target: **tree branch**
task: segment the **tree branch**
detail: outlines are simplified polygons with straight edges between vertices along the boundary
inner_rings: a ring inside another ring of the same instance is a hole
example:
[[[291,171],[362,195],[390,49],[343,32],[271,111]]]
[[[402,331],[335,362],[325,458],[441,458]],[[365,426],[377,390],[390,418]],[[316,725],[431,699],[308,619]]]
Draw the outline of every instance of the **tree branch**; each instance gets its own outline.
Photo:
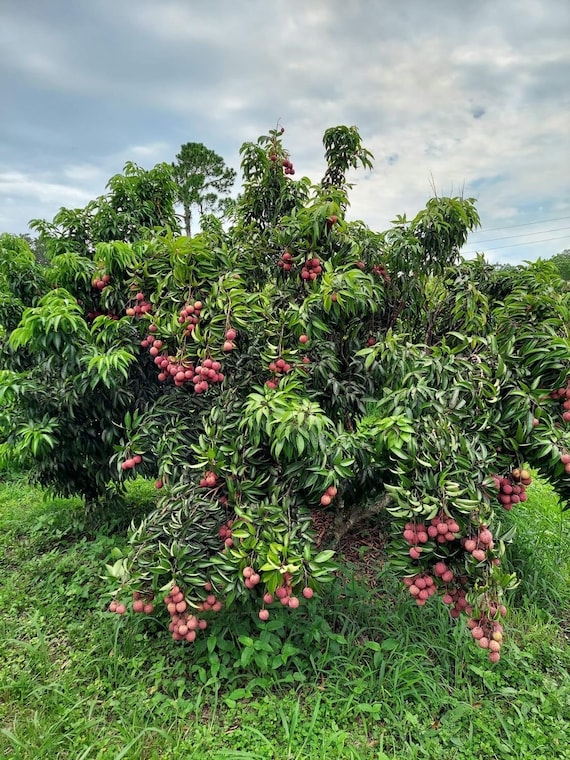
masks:
[[[337,546],[345,535],[346,535],[356,526],[360,523],[381,512],[391,503],[392,497],[386,491],[373,504],[368,503],[363,506],[352,509],[348,513],[342,508],[337,514],[333,523],[333,532],[332,545]]]

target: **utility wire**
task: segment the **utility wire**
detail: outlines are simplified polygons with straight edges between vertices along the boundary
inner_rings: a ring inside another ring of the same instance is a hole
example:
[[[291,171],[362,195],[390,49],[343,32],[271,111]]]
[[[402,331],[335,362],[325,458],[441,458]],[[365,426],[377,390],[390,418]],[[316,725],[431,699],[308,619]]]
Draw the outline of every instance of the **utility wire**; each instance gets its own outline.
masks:
[[[523,233],[515,235],[507,236],[502,237],[494,239],[490,239],[478,240],[467,244],[470,245],[478,245],[484,243],[490,242],[494,242],[521,237],[539,235],[548,234],[554,232],[568,230],[570,229],[570,227],[564,227],[562,228],[556,228],[552,230],[542,230],[537,232]]]
[[[512,229],[520,227],[528,226],[536,224],[544,224],[556,221],[562,221],[570,219],[570,216],[566,216],[558,218],[542,220],[514,225],[507,226],[496,228],[483,228],[472,233],[473,234],[485,233],[493,231],[498,231],[506,229]]]
[[[503,246],[488,248],[485,249],[485,253],[487,251],[496,250],[521,246],[528,245],[536,245],[555,240],[569,239],[566,235],[535,241],[528,241],[521,243],[517,243]],[[472,253],[476,251],[466,251],[466,253]]]

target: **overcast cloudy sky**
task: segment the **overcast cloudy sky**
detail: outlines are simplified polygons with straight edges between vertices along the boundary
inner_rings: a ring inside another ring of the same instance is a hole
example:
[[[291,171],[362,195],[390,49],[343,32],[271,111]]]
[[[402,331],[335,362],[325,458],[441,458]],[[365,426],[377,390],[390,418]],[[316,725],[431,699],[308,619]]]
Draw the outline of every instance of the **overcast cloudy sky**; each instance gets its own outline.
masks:
[[[570,246],[570,0],[557,0],[143,0],[0,0],[0,231],[25,232],[31,217],[51,218],[60,206],[80,206],[104,191],[106,181],[130,159],[147,168],[159,161],[172,161],[182,142],[204,142],[237,170],[239,145],[264,133],[281,121],[297,175],[319,180],[324,170],[321,139],[325,129],[336,124],[356,125],[376,160],[373,173],[355,173],[350,218],[360,218],[376,230],[385,229],[397,213],[414,214],[434,192],[476,196],[483,225],[464,251],[485,250],[490,261],[511,262],[548,257]]]

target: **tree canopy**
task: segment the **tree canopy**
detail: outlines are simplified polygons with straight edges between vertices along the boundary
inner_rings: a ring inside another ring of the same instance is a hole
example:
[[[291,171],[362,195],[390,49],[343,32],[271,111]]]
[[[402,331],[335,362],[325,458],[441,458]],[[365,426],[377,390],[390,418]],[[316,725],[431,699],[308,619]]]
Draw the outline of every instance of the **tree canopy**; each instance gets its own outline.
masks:
[[[343,536],[363,523],[389,525],[388,556],[419,606],[438,592],[454,617],[466,612],[474,637],[496,662],[502,635],[503,595],[517,580],[500,565],[505,546],[514,536],[502,528],[501,514],[525,499],[532,466],[548,478],[565,501],[570,497],[570,298],[553,263],[541,262],[512,270],[497,270],[482,259],[462,260],[460,249],[479,220],[473,198],[435,196],[411,219],[401,215],[387,232],[373,232],[362,221],[347,221],[349,169],[372,164],[355,127],[337,127],[325,133],[327,169],[323,182],[292,178],[293,166],[279,129],[242,148],[243,188],[229,229],[214,216],[204,216],[201,233],[185,238],[169,225],[175,195],[167,172],[158,167],[158,182],[139,221],[120,218],[116,195],[132,175],[147,188],[144,171],[113,181],[109,195],[81,212],[60,212],[53,224],[38,224],[51,257],[44,290],[24,306],[19,323],[4,342],[0,392],[8,410],[1,419],[4,458],[26,463],[46,485],[94,498],[138,473],[155,478],[159,494],[157,508],[131,527],[130,550],[107,569],[116,583],[112,610],[125,612],[124,594],[133,590],[137,604],[164,590],[174,639],[192,641],[213,612],[236,604],[266,620],[276,606],[297,607],[314,596],[335,573],[335,552]]]
[[[201,143],[191,142],[182,145],[173,165],[173,175],[178,187],[177,199],[183,207],[185,233],[190,238],[191,232],[193,209],[197,209],[200,215],[210,211],[219,210],[221,203],[233,186],[236,176],[235,170],[226,166],[222,157]]]

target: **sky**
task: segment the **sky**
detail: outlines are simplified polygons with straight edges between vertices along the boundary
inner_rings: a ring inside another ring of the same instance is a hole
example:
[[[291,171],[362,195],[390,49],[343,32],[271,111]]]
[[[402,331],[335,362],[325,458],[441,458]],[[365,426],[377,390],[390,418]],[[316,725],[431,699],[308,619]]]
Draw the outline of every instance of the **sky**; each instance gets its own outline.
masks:
[[[60,207],[80,207],[105,191],[106,182],[130,160],[148,169],[160,161],[172,162],[183,142],[203,142],[239,172],[239,147],[281,124],[297,177],[308,176],[317,183],[325,171],[321,136],[327,128],[341,124],[358,127],[365,147],[374,154],[374,170],[353,172],[348,219],[361,219],[374,230],[386,230],[397,214],[415,215],[433,194],[475,196],[482,225],[462,251],[468,257],[481,250],[492,263],[519,263],[548,257],[570,247],[570,1],[555,0],[227,0],[0,0],[0,232],[24,233],[31,218],[51,219]]]

